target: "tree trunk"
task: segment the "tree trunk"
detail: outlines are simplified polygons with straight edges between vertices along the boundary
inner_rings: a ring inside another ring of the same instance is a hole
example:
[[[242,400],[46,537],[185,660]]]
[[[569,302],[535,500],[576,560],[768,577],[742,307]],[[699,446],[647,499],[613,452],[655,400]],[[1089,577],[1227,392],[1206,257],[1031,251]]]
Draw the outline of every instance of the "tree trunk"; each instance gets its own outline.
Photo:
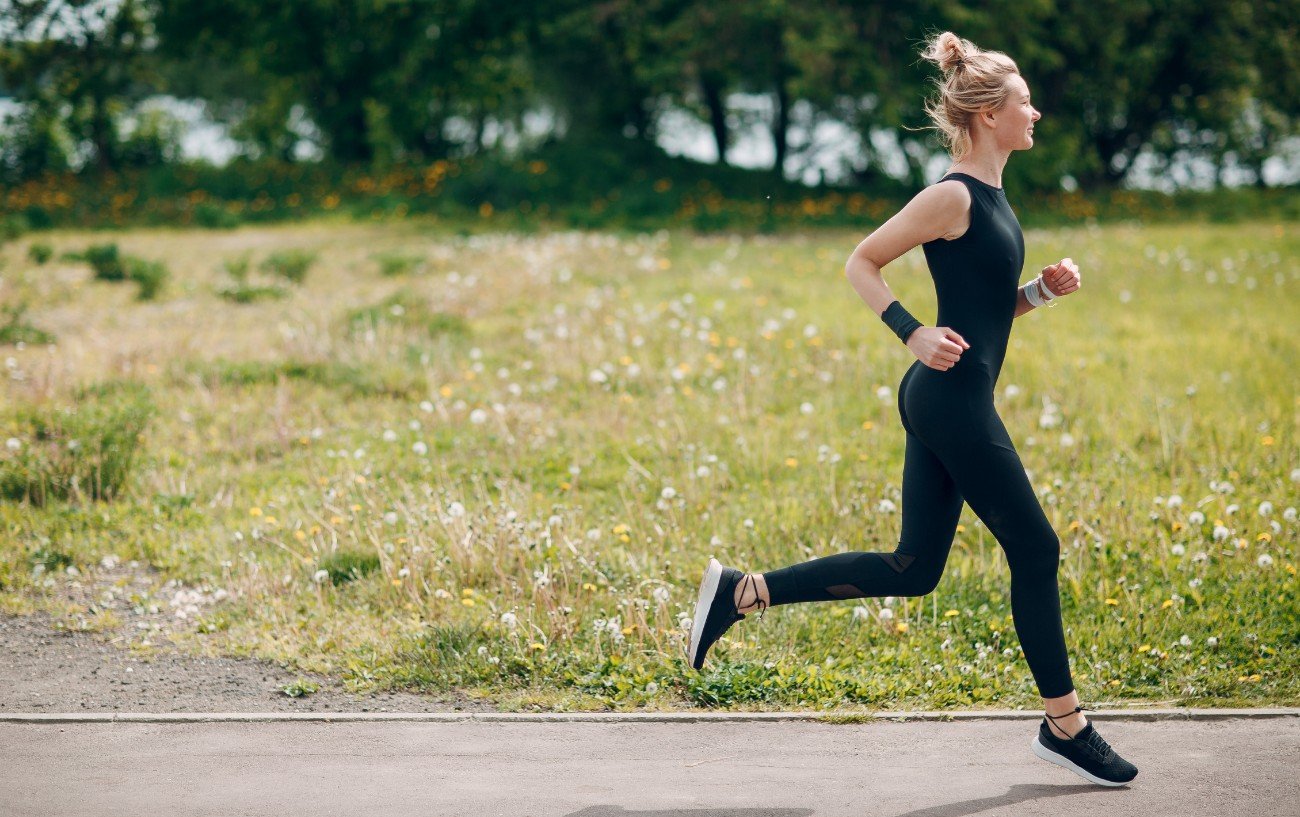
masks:
[[[709,112],[711,127],[718,153],[718,163],[724,166],[728,164],[726,154],[729,140],[729,136],[721,83],[716,75],[706,72],[701,77],[701,89],[704,100]]]

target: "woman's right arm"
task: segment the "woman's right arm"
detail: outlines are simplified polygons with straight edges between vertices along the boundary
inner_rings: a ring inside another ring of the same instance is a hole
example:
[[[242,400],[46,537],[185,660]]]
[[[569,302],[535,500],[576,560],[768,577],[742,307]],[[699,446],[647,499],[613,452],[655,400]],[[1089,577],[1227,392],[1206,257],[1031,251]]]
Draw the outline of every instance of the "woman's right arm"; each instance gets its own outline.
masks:
[[[846,278],[879,318],[895,299],[883,277],[882,268],[911,249],[931,240],[963,233],[969,224],[970,195],[964,184],[955,180],[926,187],[895,215],[859,243],[845,264]],[[941,370],[951,368],[968,344],[951,328],[922,326],[908,335],[907,346],[925,365]]]

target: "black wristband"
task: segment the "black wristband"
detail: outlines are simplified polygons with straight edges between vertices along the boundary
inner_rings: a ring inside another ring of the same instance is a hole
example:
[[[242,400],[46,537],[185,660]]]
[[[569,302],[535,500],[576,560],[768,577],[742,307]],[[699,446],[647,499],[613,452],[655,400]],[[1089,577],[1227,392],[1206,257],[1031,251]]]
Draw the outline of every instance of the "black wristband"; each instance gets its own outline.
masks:
[[[894,300],[884,311],[881,315],[881,319],[891,328],[901,341],[905,343],[912,332],[923,325],[920,321],[913,317],[902,305],[900,301]]]

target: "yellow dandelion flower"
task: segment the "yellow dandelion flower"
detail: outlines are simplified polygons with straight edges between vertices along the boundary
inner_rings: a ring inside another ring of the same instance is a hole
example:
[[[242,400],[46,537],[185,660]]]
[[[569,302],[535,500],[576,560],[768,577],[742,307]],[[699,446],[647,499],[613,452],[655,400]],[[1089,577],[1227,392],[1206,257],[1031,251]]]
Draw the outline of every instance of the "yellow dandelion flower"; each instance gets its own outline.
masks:
[[[310,529],[310,535],[316,535],[321,532],[321,528],[317,525],[313,525]]]
[[[278,524],[278,520],[273,516],[268,516],[264,518],[266,523],[271,526],[274,526]]]
[[[562,491],[566,491],[570,490],[571,486],[570,482],[560,482],[560,488]]]
[[[1271,542],[1272,538],[1271,534],[1268,532],[1261,532],[1257,537],[1257,541]]]
[[[1247,681],[1249,676],[1245,675],[1241,675],[1243,676],[1239,676],[1238,681],[1241,682],[1245,682]]]
[[[593,591],[597,590],[597,586],[593,583],[589,582],[584,582],[582,586],[582,590],[588,590]]]
[[[625,627],[622,630],[622,634],[626,636],[632,634],[635,628],[635,624],[631,626]]]
[[[474,606],[475,602],[474,599],[466,597],[462,599],[462,604],[465,606]]]
[[[1266,446],[1270,446],[1274,444],[1274,438],[1270,435],[1266,435],[1261,438],[1261,445]]]
[[[355,475],[354,480],[355,484],[362,485],[366,484],[366,477],[362,475]]]
[[[249,509],[249,515],[255,517],[260,517],[264,514],[260,507],[253,507]]]
[[[1180,530],[1184,527],[1183,523],[1176,521],[1172,523],[1172,529],[1175,533]]]
[[[392,585],[400,587],[402,584],[402,582],[400,578],[394,578],[392,581]]]
[[[453,393],[453,386],[449,384],[440,387],[439,392],[440,396],[445,397],[450,397]]]
[[[908,631],[909,627],[908,622],[897,622],[895,626],[895,631],[898,633],[903,633]]]
[[[627,532],[630,528],[624,523],[618,523],[613,529],[613,533],[618,534],[622,534]]]
[[[861,427],[865,430],[871,430],[874,426],[873,421],[864,421]]]
[[[1120,686],[1121,682],[1120,681],[1116,679],[1117,680],[1111,680],[1109,684],[1109,685],[1113,687],[1116,686]]]
[[[788,457],[783,463],[788,467],[797,467],[798,463],[797,459],[793,457]]]
[[[634,361],[629,355],[624,355],[619,358],[619,364],[625,366],[629,365]]]
[[[1111,598],[1105,598],[1105,605],[1116,606],[1119,604],[1118,600]]]
[[[1297,569],[1295,565],[1288,562],[1285,566],[1286,571],[1293,576],[1297,574]]]
[[[546,646],[539,642],[532,642],[530,645],[530,649],[535,650],[545,650]]]
[[[960,533],[965,531],[966,527],[962,524],[958,524],[956,528],[956,532]]]
[[[462,596],[471,596],[475,592],[473,588],[463,588],[461,592],[462,592]]]
[[[339,516],[335,515],[330,517],[330,525],[338,525],[342,524],[345,520]]]
[[[944,615],[945,618],[952,617],[960,615],[959,611],[955,609],[950,609],[945,612]]]
[[[624,543],[630,543],[630,536],[626,534],[620,534],[618,537],[619,540]]]
[[[307,533],[300,529],[295,531],[294,532],[294,537],[299,541],[304,541],[307,537]]]
[[[350,506],[351,510],[355,512],[360,511],[363,507],[359,504],[355,503]]]
[[[1151,645],[1145,644],[1140,646],[1137,650],[1137,652],[1142,653],[1151,650]]]
[[[1069,524],[1068,529],[1072,531],[1078,530],[1081,526],[1081,522],[1074,520]]]
[[[1249,680],[1252,682],[1257,682],[1261,680],[1262,676],[1256,673],[1249,676]]]
[[[1242,549],[1248,546],[1248,541],[1243,537],[1236,539],[1235,545],[1237,549]]]
[[[1162,609],[1166,609],[1172,606],[1174,603],[1172,599],[1167,599],[1161,604]]]

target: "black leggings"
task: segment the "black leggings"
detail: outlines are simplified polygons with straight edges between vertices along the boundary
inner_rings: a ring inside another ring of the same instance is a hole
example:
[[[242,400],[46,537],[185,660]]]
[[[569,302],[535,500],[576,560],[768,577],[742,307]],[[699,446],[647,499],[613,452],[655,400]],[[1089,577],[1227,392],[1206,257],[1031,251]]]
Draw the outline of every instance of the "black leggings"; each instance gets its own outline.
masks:
[[[964,499],[1005,551],[1011,575],[1010,597],[1015,630],[1042,698],[1056,698],[1074,691],[1062,626],[1057,581],[1060,541],[1040,506],[1020,459],[993,404],[992,378],[978,368],[940,372],[916,362],[904,377],[899,390],[899,409],[906,435],[900,542],[892,553],[845,552],[764,572],[772,606],[802,602],[889,596],[923,596],[934,590],[940,580],[954,537]]]

